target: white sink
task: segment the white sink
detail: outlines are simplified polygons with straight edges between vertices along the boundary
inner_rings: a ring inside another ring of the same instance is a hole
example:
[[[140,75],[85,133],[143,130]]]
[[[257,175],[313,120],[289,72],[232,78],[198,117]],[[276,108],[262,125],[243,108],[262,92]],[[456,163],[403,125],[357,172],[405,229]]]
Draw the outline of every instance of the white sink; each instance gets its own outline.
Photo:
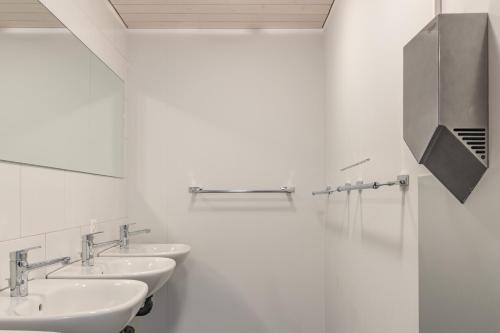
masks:
[[[29,296],[13,298],[7,290],[0,293],[0,328],[11,330],[26,330],[49,331],[68,333],[118,333],[132,320],[143,303],[147,294],[147,285],[140,281],[110,280],[56,280],[38,279],[29,282]]]
[[[82,266],[81,262],[77,262],[63,267],[47,276],[50,279],[113,279],[136,280],[146,283],[148,287],[148,296],[150,296],[165,284],[171,276],[176,265],[174,260],[166,258],[145,257],[141,258],[126,258],[98,257],[94,259],[94,266]]]
[[[184,244],[154,244],[132,243],[126,248],[114,247],[108,250],[101,252],[100,256],[103,257],[160,257],[173,259],[179,264],[183,262],[191,250],[191,246]]]

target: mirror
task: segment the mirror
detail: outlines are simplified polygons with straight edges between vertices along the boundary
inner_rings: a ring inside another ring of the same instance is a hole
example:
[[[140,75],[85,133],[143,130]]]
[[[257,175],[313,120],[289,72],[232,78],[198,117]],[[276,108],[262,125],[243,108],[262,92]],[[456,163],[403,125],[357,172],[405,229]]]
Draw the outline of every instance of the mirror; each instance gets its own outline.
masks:
[[[124,93],[124,82],[95,55],[45,7],[36,0],[0,0],[0,107],[0,160],[116,177],[123,177]]]

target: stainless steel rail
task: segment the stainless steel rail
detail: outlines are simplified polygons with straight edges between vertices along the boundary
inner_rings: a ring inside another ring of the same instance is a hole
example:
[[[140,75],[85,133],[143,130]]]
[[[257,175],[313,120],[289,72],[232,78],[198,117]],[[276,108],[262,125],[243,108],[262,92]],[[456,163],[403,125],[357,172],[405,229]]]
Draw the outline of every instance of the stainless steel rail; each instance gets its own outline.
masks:
[[[201,187],[197,187],[189,187],[189,193],[195,194],[210,193],[283,193],[290,194],[295,192],[295,187],[282,187],[279,189],[262,190],[256,189],[258,190],[244,189],[205,189]]]
[[[409,185],[409,175],[399,175],[396,180],[392,181],[382,182],[374,182],[368,183],[358,182],[354,185],[348,184],[334,188],[327,186],[325,190],[312,192],[312,195],[321,195],[326,194],[328,195],[335,192],[348,192],[354,190],[377,189],[384,186],[391,186],[398,185],[401,187],[405,187]]]

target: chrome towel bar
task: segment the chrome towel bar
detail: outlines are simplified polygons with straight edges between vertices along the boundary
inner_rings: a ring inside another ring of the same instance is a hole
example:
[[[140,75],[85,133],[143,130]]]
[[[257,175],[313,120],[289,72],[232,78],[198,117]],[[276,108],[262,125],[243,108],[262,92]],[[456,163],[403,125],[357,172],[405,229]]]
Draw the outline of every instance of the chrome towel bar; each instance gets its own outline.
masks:
[[[195,194],[210,193],[281,193],[290,194],[295,192],[295,187],[282,187],[279,189],[262,190],[240,189],[206,189],[199,187],[193,186],[188,189],[189,193]]]
[[[399,175],[396,180],[392,181],[383,182],[379,182],[363,183],[362,181],[358,182],[354,185],[348,184],[334,188],[328,186],[325,190],[312,192],[312,195],[316,195],[329,194],[336,192],[348,192],[354,190],[377,189],[384,186],[391,186],[398,185],[401,187],[405,187],[409,185],[409,175]]]

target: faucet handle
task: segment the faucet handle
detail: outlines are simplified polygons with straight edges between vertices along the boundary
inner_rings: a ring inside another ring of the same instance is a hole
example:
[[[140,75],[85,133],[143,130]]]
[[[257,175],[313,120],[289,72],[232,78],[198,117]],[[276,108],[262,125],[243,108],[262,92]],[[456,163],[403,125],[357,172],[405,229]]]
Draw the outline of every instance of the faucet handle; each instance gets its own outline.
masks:
[[[39,246],[30,247],[14,251],[10,252],[10,259],[13,260],[22,259],[26,259],[27,253],[32,250],[38,249],[42,249],[41,248],[40,244]]]
[[[128,234],[130,226],[133,225],[137,224],[135,223],[127,223],[119,226],[120,232],[120,237],[126,237],[127,233]]]
[[[81,235],[84,240],[88,240],[93,241],[93,239],[95,235],[105,233],[102,231],[97,231],[99,232],[94,232]]]
[[[91,236],[104,233],[103,231],[97,231],[99,232],[94,232],[81,235],[84,237],[89,236]]]

